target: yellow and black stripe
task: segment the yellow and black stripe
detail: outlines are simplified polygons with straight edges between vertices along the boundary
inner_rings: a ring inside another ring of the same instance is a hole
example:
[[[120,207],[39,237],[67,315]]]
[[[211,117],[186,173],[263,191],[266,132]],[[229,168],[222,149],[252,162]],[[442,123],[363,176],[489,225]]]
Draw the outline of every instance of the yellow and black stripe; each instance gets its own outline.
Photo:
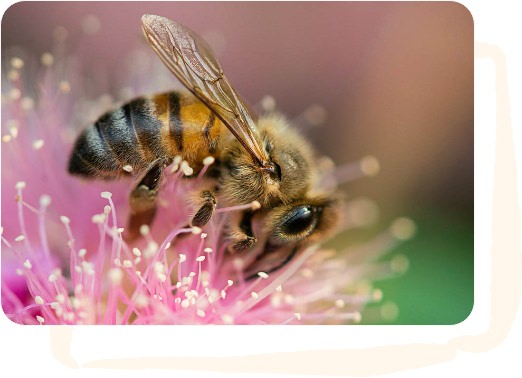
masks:
[[[142,97],[132,100],[121,107],[105,114],[92,125],[86,128],[77,139],[69,163],[69,172],[83,176],[113,179],[124,173],[123,166],[130,165],[135,172],[139,172],[158,159],[169,160],[179,154],[193,166],[199,166],[204,158],[210,155],[216,157],[219,152],[219,143],[226,128],[206,106],[191,94],[178,92],[169,92],[147,97]]]

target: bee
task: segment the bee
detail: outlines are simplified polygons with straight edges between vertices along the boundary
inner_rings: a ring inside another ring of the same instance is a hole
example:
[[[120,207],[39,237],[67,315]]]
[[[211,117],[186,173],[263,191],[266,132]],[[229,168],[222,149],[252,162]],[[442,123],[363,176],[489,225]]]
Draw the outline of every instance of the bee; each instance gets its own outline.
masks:
[[[146,38],[158,56],[189,92],[175,91],[137,98],[103,115],[79,135],[72,150],[68,167],[69,173],[89,178],[111,180],[132,174],[138,177],[130,194],[129,202],[131,211],[126,231],[130,239],[138,235],[140,226],[151,223],[155,216],[159,185],[163,169],[173,162],[175,156],[181,156],[196,172],[203,167],[202,161],[209,156],[214,157],[217,170],[214,187],[201,191],[195,205],[191,225],[202,227],[210,220],[218,204],[237,205],[257,202],[261,208],[243,211],[238,217],[230,217],[227,227],[231,253],[251,250],[262,236],[263,244],[262,253],[255,258],[255,267],[268,273],[278,269],[292,259],[299,248],[323,239],[332,232],[339,219],[339,199],[337,195],[319,191],[317,157],[312,147],[281,115],[269,114],[256,119],[231,85],[207,43],[193,31],[169,19],[154,15],[143,15],[142,28]],[[254,234],[253,219],[259,219],[261,226]]]

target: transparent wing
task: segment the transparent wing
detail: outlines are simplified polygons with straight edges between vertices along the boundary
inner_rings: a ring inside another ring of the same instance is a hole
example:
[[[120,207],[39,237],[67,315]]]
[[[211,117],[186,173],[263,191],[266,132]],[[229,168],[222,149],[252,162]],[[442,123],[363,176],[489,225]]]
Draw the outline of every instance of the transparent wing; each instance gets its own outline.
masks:
[[[204,40],[192,31],[175,22],[163,17],[152,15],[144,15],[141,20],[144,33],[153,48],[169,69],[189,90],[209,107],[221,120],[260,166],[270,169],[271,164],[267,153],[261,146],[260,138],[252,118],[243,102],[228,81],[210,48]]]

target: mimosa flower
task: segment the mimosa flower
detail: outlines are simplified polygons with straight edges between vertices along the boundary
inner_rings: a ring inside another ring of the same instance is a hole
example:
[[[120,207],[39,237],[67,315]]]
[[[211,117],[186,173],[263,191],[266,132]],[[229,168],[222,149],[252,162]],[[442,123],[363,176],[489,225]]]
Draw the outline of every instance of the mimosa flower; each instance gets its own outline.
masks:
[[[39,64],[25,64],[29,58],[9,57],[7,70],[3,70],[2,125],[2,308],[11,321],[23,324],[339,324],[358,322],[365,304],[379,299],[380,293],[366,284],[369,280],[397,269],[397,264],[371,262],[392,248],[398,240],[410,237],[414,227],[408,219],[399,219],[390,228],[365,245],[340,251],[333,251],[316,245],[301,251],[278,271],[253,273],[247,258],[228,254],[223,221],[237,208],[221,208],[203,229],[189,227],[189,197],[205,178],[203,172],[195,173],[180,161],[175,161],[164,173],[158,216],[151,227],[141,227],[142,238],[135,242],[125,242],[123,235],[128,212],[127,198],[131,182],[83,181],[67,174],[67,162],[77,131],[71,126],[79,123],[78,114],[86,118],[103,113],[112,102],[106,95],[92,101],[82,89],[84,82],[73,59],[45,53]],[[354,200],[347,204],[347,227],[354,227],[367,222],[375,210],[367,200]],[[370,174],[376,170],[375,160],[367,158],[347,169],[337,171],[337,177]],[[151,89],[138,86],[120,91],[124,97]],[[325,185],[335,185],[335,173],[333,169]],[[198,176],[188,180],[184,176]]]

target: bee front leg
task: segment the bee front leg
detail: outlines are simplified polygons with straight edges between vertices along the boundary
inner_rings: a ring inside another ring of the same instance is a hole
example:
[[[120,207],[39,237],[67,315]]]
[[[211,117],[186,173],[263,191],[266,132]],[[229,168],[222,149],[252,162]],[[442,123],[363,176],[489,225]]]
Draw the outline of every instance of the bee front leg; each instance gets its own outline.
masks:
[[[231,241],[231,245],[228,250],[233,253],[238,253],[244,251],[253,247],[257,243],[257,239],[254,234],[252,228],[252,223],[253,211],[245,211],[242,216],[239,222],[231,222],[231,225],[228,231],[228,237]]]
[[[196,200],[196,208],[198,209],[196,213],[193,217],[191,222],[191,226],[202,227],[208,223],[214,213],[217,203],[214,193],[210,190],[203,190],[199,195],[199,196]]]
[[[131,211],[128,223],[128,229],[127,240],[133,240],[140,236],[140,228],[144,225],[150,225],[155,217],[158,190],[162,171],[166,164],[164,159],[158,159],[151,164],[145,173],[135,186],[130,195],[129,202]]]

